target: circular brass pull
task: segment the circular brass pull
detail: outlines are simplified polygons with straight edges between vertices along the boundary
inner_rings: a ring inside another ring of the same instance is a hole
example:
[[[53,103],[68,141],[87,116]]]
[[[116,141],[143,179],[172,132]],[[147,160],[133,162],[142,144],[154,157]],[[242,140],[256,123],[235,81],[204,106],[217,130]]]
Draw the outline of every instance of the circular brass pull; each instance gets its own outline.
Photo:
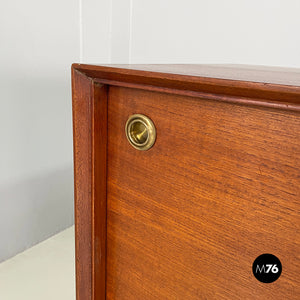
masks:
[[[156,131],[155,127],[153,123],[147,116],[140,114],[134,114],[129,117],[126,123],[125,130],[126,136],[129,142],[135,149],[142,150],[146,150],[150,149],[153,145],[156,139]]]

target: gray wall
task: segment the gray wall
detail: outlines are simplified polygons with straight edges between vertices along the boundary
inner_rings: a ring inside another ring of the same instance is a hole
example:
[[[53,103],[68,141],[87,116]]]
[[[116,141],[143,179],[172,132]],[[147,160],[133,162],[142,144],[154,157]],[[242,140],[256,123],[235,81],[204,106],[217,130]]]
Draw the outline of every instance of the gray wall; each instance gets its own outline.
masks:
[[[82,33],[83,39],[82,50],[82,58],[83,62],[97,63],[106,61],[106,55],[109,50],[109,62],[118,63],[187,63],[214,64],[218,63],[264,65],[271,66],[294,67],[300,68],[300,20],[299,16],[300,6],[300,0],[185,0],[82,0]]]
[[[0,181],[0,262],[73,224],[73,195],[71,89],[70,67],[72,62],[78,62],[80,55],[79,14],[79,1],[67,0],[62,1],[58,0],[45,1],[31,0],[24,1],[20,0],[12,1],[1,1],[0,20]]]
[[[0,248],[0,259],[4,260],[62,230],[73,224],[73,203],[72,198],[73,180],[72,176],[73,171],[70,165],[68,167],[57,169],[51,172],[38,174],[36,175],[11,184],[3,185],[0,189],[0,205],[1,209],[0,214],[0,235],[1,239]]]

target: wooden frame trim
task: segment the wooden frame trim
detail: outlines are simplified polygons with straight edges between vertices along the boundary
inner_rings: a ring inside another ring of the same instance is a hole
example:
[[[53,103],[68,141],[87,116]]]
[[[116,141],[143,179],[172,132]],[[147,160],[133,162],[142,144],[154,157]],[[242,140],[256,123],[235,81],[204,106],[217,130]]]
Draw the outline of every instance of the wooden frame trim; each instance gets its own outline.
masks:
[[[76,296],[78,300],[84,300],[105,299],[106,263],[106,182],[107,138],[107,86],[95,82],[84,74],[72,68],[73,115],[74,155],[75,208],[75,226],[76,238],[75,242],[76,260]]]
[[[266,82],[260,82],[241,80],[235,80],[223,78],[214,78],[180,74],[165,73],[142,70],[136,70],[110,66],[99,66],[80,64],[73,64],[73,68],[81,72],[99,82],[110,85],[136,87],[151,90],[155,90],[180,94],[204,97],[207,96],[218,100],[246,105],[252,105],[277,108],[287,110],[300,110],[300,77],[299,80],[299,85],[289,85],[274,83],[266,78]]]
[[[209,100],[227,102],[236,104],[267,107],[277,109],[295,111],[300,111],[300,105],[296,103],[272,101],[273,100],[264,100],[255,98],[232,96],[228,96],[220,94],[206,93],[187,90],[182,90],[167,88],[146,85],[126,83],[117,81],[112,81],[103,79],[99,79],[95,78],[94,81],[102,84],[106,84],[112,86],[126,87],[145,90],[154,91],[172,94],[187,96],[196,97],[205,100]]]

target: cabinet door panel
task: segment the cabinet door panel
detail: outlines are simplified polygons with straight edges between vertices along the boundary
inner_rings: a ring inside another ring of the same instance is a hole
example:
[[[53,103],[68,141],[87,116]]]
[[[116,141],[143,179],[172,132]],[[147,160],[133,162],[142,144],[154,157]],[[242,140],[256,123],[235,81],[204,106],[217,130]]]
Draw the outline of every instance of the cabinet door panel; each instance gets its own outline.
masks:
[[[246,106],[177,95],[111,86],[108,93],[107,210],[107,232],[106,293],[107,299],[294,299],[300,294],[299,261],[299,226],[299,182],[300,120],[298,112],[276,110],[271,108]],[[154,146],[149,151],[138,151],[129,144],[125,134],[125,124],[129,116],[138,113],[148,116],[155,124],[157,136]],[[280,259],[283,267],[282,276],[272,284],[261,283],[252,275],[252,265],[256,257],[264,253],[272,253]]]

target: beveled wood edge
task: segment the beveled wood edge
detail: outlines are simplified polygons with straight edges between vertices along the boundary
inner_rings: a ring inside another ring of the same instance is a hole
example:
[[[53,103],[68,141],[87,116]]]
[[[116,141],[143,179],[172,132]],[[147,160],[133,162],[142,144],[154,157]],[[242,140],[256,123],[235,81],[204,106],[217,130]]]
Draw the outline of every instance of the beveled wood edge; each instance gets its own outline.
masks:
[[[83,73],[73,68],[72,69],[72,99],[74,148],[74,192],[75,214],[75,242],[76,264],[76,300],[102,300],[106,298],[105,292],[106,270],[106,168],[107,146],[107,86],[95,82]],[[95,219],[96,215],[101,217]]]
[[[145,85],[120,82],[102,79],[94,79],[94,81],[102,84],[106,84],[111,86],[115,86],[132,88],[165,93],[172,94],[194,97],[205,100],[219,101],[231,103],[236,104],[252,106],[259,106],[283,110],[296,111],[300,112],[300,105],[292,103],[286,102],[279,102],[268,100],[263,100],[254,98],[244,97],[231,96],[220,94],[206,93],[202,92],[198,92],[187,90],[182,90],[160,87]]]
[[[93,251],[92,264],[93,269],[92,271],[93,281],[92,290],[94,294],[93,299],[102,300],[106,299],[106,227],[107,221],[106,217],[107,197],[107,132],[108,122],[107,124],[108,89],[107,85],[100,84],[96,82],[93,82],[93,99],[92,103],[93,107],[92,112],[93,117],[92,136],[92,165],[93,193],[92,199],[93,203],[92,207],[93,211],[92,218],[92,231],[93,229],[92,240],[93,244],[92,251]]]
[[[229,102],[247,105],[261,106],[287,110],[300,111],[300,86],[283,85],[277,84],[257,82],[235,80],[205,77],[194,76],[178,74],[164,73],[149,71],[125,69],[105,66],[99,66],[80,64],[73,64],[72,67],[88,76],[97,82],[110,85],[130,87],[178,94],[202,98]]]

